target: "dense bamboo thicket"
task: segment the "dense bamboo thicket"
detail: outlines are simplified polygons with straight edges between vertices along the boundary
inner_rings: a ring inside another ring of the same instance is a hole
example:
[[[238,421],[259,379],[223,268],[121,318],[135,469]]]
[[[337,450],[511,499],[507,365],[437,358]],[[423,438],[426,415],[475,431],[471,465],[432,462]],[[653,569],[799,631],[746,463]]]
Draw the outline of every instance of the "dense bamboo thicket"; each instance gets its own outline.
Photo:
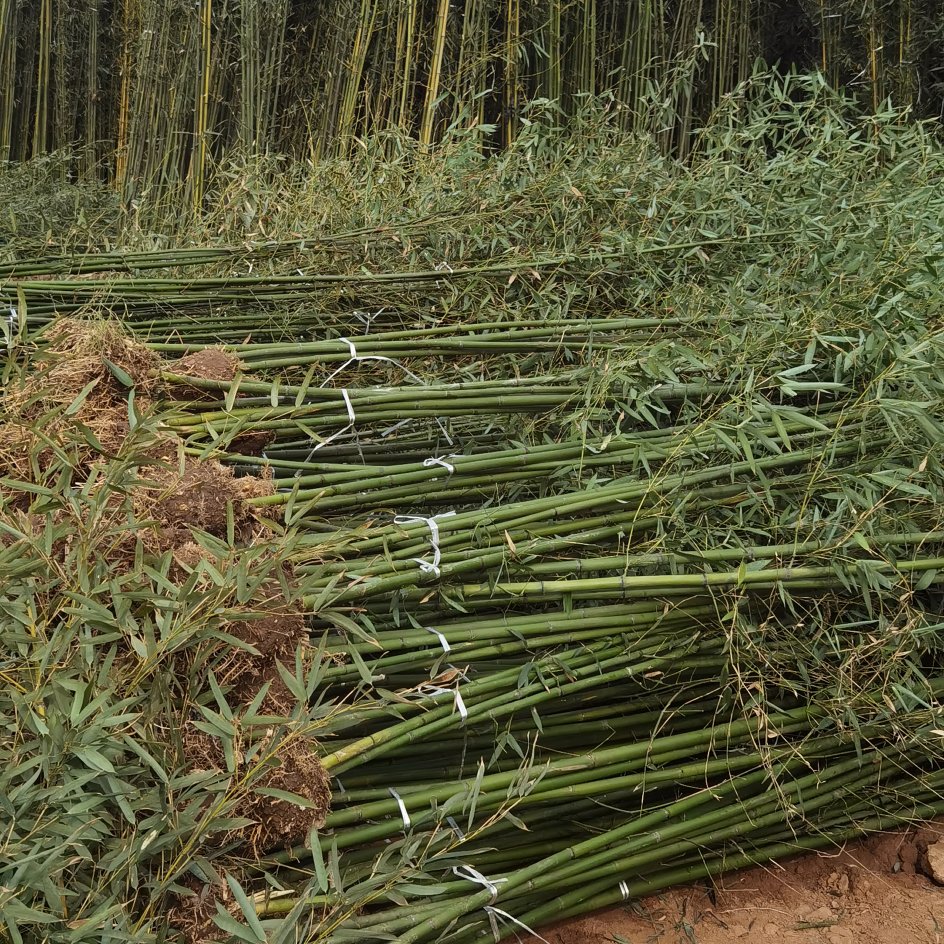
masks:
[[[750,75],[758,58],[786,67],[821,70],[833,84],[854,87],[868,106],[876,111],[888,97],[926,116],[941,113],[944,24],[937,0],[545,0],[525,3],[515,0],[281,0],[1,0],[0,5],[0,160],[21,161],[61,150],[77,155],[68,173],[95,170],[113,179],[126,199],[183,187],[191,204],[201,205],[209,163],[233,151],[319,157],[347,153],[357,138],[371,132],[408,131],[426,146],[454,124],[480,126],[486,147],[508,145],[526,119],[529,100],[550,99],[570,114],[586,95],[611,94],[625,128],[649,130],[666,148],[685,153],[693,129],[725,94]]]

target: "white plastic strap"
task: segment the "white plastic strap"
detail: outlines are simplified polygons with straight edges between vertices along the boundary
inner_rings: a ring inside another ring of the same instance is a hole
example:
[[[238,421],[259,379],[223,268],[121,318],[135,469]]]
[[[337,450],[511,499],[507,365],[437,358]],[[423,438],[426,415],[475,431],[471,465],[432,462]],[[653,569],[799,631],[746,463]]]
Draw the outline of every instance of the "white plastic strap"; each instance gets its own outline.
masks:
[[[628,900],[630,897],[630,891],[627,882],[621,880],[619,883],[619,889],[621,893],[623,902],[624,901]]]
[[[13,346],[13,338],[17,331],[18,321],[18,314],[16,308],[9,306],[9,313],[5,319],[6,323],[4,332],[7,350]]]
[[[492,902],[498,899],[498,885],[507,881],[507,879],[499,879],[491,880],[475,869],[470,866],[454,866],[452,870],[457,877],[473,882],[482,886],[490,893]]]
[[[387,437],[396,431],[412,422],[412,419],[408,418],[400,421],[385,430],[381,434],[382,439]]]
[[[398,804],[403,822],[404,829],[411,827],[411,821],[403,800],[397,791],[393,788],[388,788],[391,795],[394,797]]]
[[[395,516],[394,524],[408,524],[418,522],[425,522],[430,532],[430,541],[433,554],[432,563],[419,558],[410,559],[418,565],[423,573],[430,573],[440,577],[441,552],[439,545],[439,529],[436,519],[454,516],[456,512],[452,511],[431,517],[402,515]]]
[[[439,427],[445,439],[449,446],[454,446],[454,441],[449,434],[445,426],[440,418],[436,417],[435,421]]]
[[[450,650],[450,645],[444,634],[440,631],[431,627],[422,627],[424,630],[437,636],[444,652],[448,653]]]
[[[455,706],[460,715],[463,724],[469,715],[463,699],[460,693],[457,689],[450,689],[435,687],[431,687],[428,693],[432,696],[443,694],[449,694],[454,696]]]
[[[458,825],[456,821],[451,815],[446,818],[447,823],[461,842],[465,839],[465,835],[461,828]]]
[[[451,454],[447,457],[434,457],[428,458],[423,461],[423,467],[430,468],[437,465],[446,469],[450,475],[454,473],[455,469],[454,465],[445,460],[448,458],[455,458],[460,457],[455,454]]]
[[[341,336],[337,340],[348,345],[350,354],[349,358],[329,375],[319,386],[324,387],[336,376],[347,368],[350,364],[371,361],[378,361],[390,363],[397,367],[421,385],[426,385],[422,379],[395,359],[380,355],[358,355],[355,345],[347,336]]]
[[[345,793],[346,791],[340,778],[335,776],[335,781],[337,785],[339,792]]]
[[[346,406],[351,426],[353,426],[355,422],[355,416],[352,404],[348,392],[346,388],[342,388],[342,396]]]
[[[381,433],[381,438],[386,438],[401,428],[414,422],[413,418],[407,418],[396,423],[389,427]],[[449,434],[445,426],[439,417],[434,418],[442,433],[445,440],[450,447],[454,445],[454,441]]]
[[[354,311],[353,314],[355,318],[365,325],[364,335],[368,334],[372,325],[373,320],[385,311],[383,307],[373,314],[365,313],[358,311]]]
[[[455,693],[455,704],[463,722],[467,719],[468,713],[460,692],[456,688]]]
[[[341,393],[348,414],[349,422],[342,428],[333,433],[326,439],[315,445],[306,458],[306,463],[310,461],[313,456],[317,451],[326,446],[343,434],[354,427],[356,418],[352,403],[347,388],[342,388]],[[301,470],[296,472],[296,478],[300,475]]]
[[[535,931],[519,920],[505,911],[489,905],[483,908],[488,916],[495,942],[499,942],[502,936],[499,931],[498,924],[496,920],[496,915],[513,923],[524,930],[529,934],[546,944],[550,943]]]

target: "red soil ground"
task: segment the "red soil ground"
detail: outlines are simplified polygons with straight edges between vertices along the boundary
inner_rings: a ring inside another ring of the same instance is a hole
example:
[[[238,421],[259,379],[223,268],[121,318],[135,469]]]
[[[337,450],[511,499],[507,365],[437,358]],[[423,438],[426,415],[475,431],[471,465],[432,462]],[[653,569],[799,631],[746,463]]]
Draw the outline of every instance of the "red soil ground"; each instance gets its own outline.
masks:
[[[944,944],[944,890],[920,872],[922,854],[927,845],[944,838],[944,819],[928,827],[878,835],[847,845],[843,850],[827,854],[813,854],[736,873],[719,880],[710,888],[704,884],[672,890],[626,907],[564,923],[543,932],[549,944],[779,944]]]

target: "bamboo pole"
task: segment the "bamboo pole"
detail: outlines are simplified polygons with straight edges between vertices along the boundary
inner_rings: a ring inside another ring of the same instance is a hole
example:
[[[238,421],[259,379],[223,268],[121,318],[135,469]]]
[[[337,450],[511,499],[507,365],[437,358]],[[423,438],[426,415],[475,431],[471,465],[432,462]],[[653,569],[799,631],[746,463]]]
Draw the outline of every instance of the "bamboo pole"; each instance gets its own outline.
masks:
[[[18,17],[18,5],[16,0],[0,0],[0,162],[10,161],[12,154],[13,119],[15,99],[16,42]]]
[[[39,26],[38,30],[39,48],[37,69],[36,92],[32,148],[32,155],[35,157],[46,153],[49,116],[49,106],[51,71],[51,53],[53,26],[53,17],[52,0],[41,0]]]
[[[439,95],[440,81],[442,70],[449,10],[450,4],[449,0],[438,0],[434,30],[430,69],[426,89],[419,135],[420,148],[428,149],[432,143]]]

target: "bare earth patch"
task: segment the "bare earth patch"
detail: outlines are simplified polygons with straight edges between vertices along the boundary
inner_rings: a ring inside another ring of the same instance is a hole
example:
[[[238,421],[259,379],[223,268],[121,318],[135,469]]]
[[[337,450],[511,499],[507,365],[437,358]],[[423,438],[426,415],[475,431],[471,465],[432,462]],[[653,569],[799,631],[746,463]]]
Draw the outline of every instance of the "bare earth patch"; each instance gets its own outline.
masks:
[[[841,852],[809,855],[740,872],[718,880],[712,890],[705,886],[689,886],[655,895],[634,905],[559,924],[542,933],[549,944],[800,944],[944,944],[944,890],[921,873],[921,857],[928,844],[944,838],[944,819],[928,827],[881,834],[846,845]],[[526,944],[537,944],[537,938],[529,938]]]

